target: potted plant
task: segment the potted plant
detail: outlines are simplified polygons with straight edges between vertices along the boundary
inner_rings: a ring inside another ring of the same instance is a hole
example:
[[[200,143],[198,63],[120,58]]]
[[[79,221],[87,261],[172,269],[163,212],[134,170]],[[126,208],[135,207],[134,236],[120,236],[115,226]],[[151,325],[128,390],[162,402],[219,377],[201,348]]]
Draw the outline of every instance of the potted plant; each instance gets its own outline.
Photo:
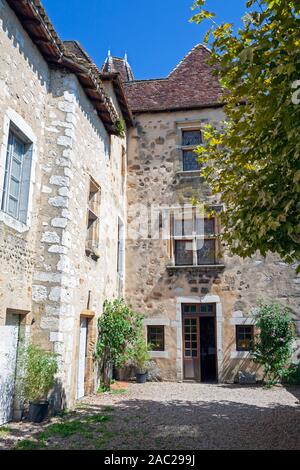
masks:
[[[133,349],[132,356],[133,361],[135,366],[137,370],[136,375],[136,381],[141,384],[146,383],[148,376],[148,367],[147,363],[151,360],[149,353],[150,348],[143,337],[140,337],[136,342]]]
[[[48,395],[54,384],[55,379],[55,375],[58,369],[57,359],[57,355],[46,351],[37,346],[29,345],[24,351],[23,358],[22,394],[24,399],[29,402],[29,419],[31,422],[38,423],[42,422],[47,416],[49,406]]]

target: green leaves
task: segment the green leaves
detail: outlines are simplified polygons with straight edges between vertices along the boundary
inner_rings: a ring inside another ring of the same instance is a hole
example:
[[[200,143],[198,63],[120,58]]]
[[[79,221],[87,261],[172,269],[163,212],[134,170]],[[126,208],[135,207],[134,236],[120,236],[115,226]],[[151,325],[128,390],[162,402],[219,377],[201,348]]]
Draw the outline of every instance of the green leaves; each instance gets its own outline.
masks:
[[[102,364],[105,369],[113,365],[119,368],[123,367],[125,363],[132,355],[132,351],[136,341],[140,338],[143,317],[129,308],[121,298],[116,300],[105,302],[103,314],[98,321],[98,338],[96,346],[96,357]]]
[[[53,354],[33,345],[30,345],[21,352],[21,368],[23,372],[21,380],[21,393],[25,400],[34,402],[42,399],[46,399],[49,392],[54,384],[55,375],[58,369],[57,359],[57,355]]]
[[[294,324],[287,309],[283,309],[280,305],[274,304],[261,306],[256,319],[256,326],[260,333],[257,335],[253,353],[254,361],[262,366],[264,370],[268,385],[270,386],[278,382],[284,375],[289,365],[293,351],[292,347],[295,336]]]
[[[300,79],[300,66],[299,45],[299,20],[296,13],[300,2],[262,0],[257,12],[258,2],[250,1],[246,4],[252,10],[246,16],[243,27],[235,34],[230,24],[224,24],[210,31],[210,36],[212,53],[209,61],[216,69],[216,73],[224,90],[226,121],[217,130],[208,125],[204,132],[205,143],[198,151],[199,160],[203,165],[202,175],[211,186],[213,194],[221,194],[227,210],[222,215],[224,241],[228,243],[232,252],[244,257],[253,255],[257,250],[264,255],[269,251],[279,254],[285,261],[300,260],[300,249],[298,228],[300,223],[299,199],[300,185],[300,132],[300,106],[293,102],[294,84]],[[206,16],[205,1],[197,2],[203,22]]]

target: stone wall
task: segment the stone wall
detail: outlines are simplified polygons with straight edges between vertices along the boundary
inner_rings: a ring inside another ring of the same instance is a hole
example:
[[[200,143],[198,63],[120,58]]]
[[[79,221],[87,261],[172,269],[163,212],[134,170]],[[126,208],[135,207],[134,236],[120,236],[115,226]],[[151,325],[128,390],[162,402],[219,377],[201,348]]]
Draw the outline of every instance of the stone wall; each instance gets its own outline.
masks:
[[[31,325],[31,339],[46,349],[59,353],[60,366],[57,381],[58,386],[57,395],[58,405],[64,402],[70,407],[76,396],[80,315],[88,316],[90,322],[86,382],[88,392],[94,391],[97,384],[97,374],[91,359],[97,331],[96,319],[101,315],[104,301],[121,295],[117,266],[118,217],[126,224],[124,180],[126,173],[126,139],[108,135],[92,104],[87,98],[75,76],[64,70],[50,69],[6,3],[1,1],[0,58],[0,95],[1,189],[3,182],[7,144],[7,134],[11,115],[29,129],[34,138],[34,152],[32,178],[32,191],[30,196],[28,225],[21,224],[0,211],[0,253],[1,265],[0,288],[0,322],[5,325],[7,308],[26,314],[27,322]],[[100,208],[99,259],[95,261],[86,256],[85,248],[87,233],[87,211],[90,177],[100,186],[101,194]],[[120,113],[113,88],[107,83],[107,89],[116,109]]]
[[[11,109],[15,112],[18,120],[23,120],[28,126],[36,137],[36,156],[32,171],[33,191],[29,210],[30,214],[30,222],[28,227],[19,226],[18,222],[4,214],[0,212],[0,253],[1,271],[0,294],[0,322],[4,325],[7,308],[31,312],[32,279],[36,257],[35,252],[35,247],[39,223],[39,197],[41,186],[43,161],[46,157],[45,150],[46,106],[48,100],[50,81],[50,73],[47,65],[37,49],[31,42],[13,13],[7,6],[6,2],[0,1],[0,134],[1,156],[0,162],[1,194],[2,192],[6,155],[9,120],[8,114]]]
[[[192,198],[213,205],[219,201],[211,196],[209,189],[201,178],[192,173],[186,174],[181,173],[180,127],[190,123],[197,125],[208,121],[215,124],[224,119],[220,108],[195,111],[135,114],[136,127],[131,133],[129,139],[128,170],[128,225],[129,229],[126,254],[127,265],[126,278],[126,297],[136,309],[145,315],[145,324],[165,325],[166,339],[166,352],[153,354],[166,379],[182,380],[182,350],[181,299],[192,302],[208,302],[213,300],[219,304],[218,332],[218,353],[219,379],[223,381],[233,381],[238,371],[242,369],[254,371],[255,367],[248,358],[249,354],[237,353],[235,342],[235,324],[253,323],[253,313],[260,301],[277,301],[291,308],[299,331],[300,309],[300,280],[294,269],[269,254],[265,260],[259,256],[244,261],[223,249],[223,259],[220,260],[224,268],[181,269],[172,267],[169,241],[148,237],[147,214],[152,206],[190,204]],[[140,238],[134,236],[142,212],[145,217],[141,224],[143,232]]]

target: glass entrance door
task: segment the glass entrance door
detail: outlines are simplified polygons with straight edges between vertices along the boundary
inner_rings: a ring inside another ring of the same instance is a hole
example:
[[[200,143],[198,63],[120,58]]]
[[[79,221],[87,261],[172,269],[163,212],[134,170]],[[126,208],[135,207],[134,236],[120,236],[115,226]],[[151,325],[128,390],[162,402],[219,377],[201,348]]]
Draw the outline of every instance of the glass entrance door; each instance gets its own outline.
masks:
[[[217,361],[216,338],[216,316],[214,304],[185,304],[183,307],[183,365],[184,379],[202,382],[217,382]]]

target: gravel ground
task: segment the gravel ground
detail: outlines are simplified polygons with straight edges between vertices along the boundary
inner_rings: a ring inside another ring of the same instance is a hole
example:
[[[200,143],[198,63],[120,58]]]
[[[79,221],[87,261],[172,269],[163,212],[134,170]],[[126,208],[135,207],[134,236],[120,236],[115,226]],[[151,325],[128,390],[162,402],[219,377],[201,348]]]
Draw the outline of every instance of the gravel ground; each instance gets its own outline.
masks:
[[[129,384],[126,392],[120,390],[119,394],[103,394],[86,398],[78,404],[77,410],[57,422],[80,422],[81,426],[76,433],[63,437],[53,436],[42,442],[48,448],[131,450],[143,449],[148,450],[180,450],[213,449],[300,449],[300,387],[289,388],[277,387],[269,390],[258,387],[250,387],[231,385],[212,385],[188,383],[148,383],[144,385]],[[34,426],[28,423],[8,424],[10,432],[2,438],[2,448],[13,448],[17,442],[21,442],[25,439],[36,440],[39,433],[50,425]],[[99,424],[91,424],[98,415]],[[100,415],[106,415],[103,424]],[[0,429],[0,449],[1,447],[1,427]]]

